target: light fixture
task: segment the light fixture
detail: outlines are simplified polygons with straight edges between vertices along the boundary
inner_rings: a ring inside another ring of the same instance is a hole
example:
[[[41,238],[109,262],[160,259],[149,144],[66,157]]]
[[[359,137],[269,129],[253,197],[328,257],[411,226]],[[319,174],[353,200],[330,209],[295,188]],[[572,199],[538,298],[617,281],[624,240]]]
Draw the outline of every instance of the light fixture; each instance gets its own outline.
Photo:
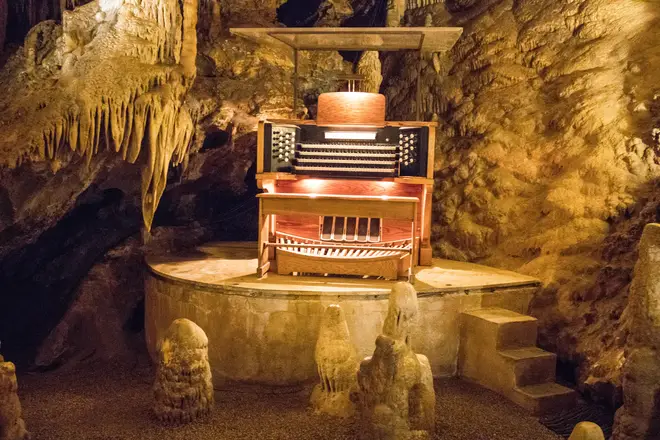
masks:
[[[336,140],[376,140],[377,131],[328,131],[324,133],[325,139]]]

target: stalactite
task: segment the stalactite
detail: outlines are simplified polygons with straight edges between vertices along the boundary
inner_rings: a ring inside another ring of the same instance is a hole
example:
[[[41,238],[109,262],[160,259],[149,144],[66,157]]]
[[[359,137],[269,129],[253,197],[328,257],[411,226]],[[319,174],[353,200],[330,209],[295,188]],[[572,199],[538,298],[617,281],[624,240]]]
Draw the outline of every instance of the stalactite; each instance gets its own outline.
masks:
[[[444,4],[446,0],[406,0],[405,8],[408,10],[420,8],[432,5],[439,4]]]
[[[55,103],[34,108],[35,90],[23,100],[17,97],[17,114],[31,106],[33,113],[26,112],[24,120],[12,120],[15,136],[8,136],[25,141],[18,147],[0,139],[0,165],[17,167],[26,160],[54,160],[66,151],[72,151],[89,161],[101,151],[108,150],[116,153],[129,163],[139,162],[142,166],[142,199],[144,226],[150,230],[154,214],[166,185],[169,165],[185,161],[194,131],[194,124],[183,101],[195,77],[197,0],[130,0],[122,2],[100,0],[65,13],[58,43],[45,46],[40,37],[46,29],[38,26],[28,36],[24,50],[26,68],[34,78],[43,74],[51,64],[59,67],[59,76],[53,88],[47,91],[53,95],[43,101]]]

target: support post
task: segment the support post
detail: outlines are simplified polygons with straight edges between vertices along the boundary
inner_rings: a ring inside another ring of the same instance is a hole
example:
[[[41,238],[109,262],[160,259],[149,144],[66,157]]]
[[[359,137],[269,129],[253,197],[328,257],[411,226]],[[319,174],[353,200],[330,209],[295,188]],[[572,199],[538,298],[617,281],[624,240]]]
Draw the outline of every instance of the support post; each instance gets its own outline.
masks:
[[[421,112],[421,83],[422,61],[422,52],[420,49],[419,54],[419,59],[417,69],[416,93],[416,120],[420,122]]]
[[[293,111],[293,118],[295,119],[297,116],[297,107],[298,85],[298,50],[294,48],[293,51],[294,61],[293,96],[293,103],[292,107]]]
[[[421,112],[421,77],[423,57],[423,47],[424,39],[425,35],[422,33],[420,37],[419,46],[418,50],[419,56],[417,70],[416,93],[416,120],[420,122]]]

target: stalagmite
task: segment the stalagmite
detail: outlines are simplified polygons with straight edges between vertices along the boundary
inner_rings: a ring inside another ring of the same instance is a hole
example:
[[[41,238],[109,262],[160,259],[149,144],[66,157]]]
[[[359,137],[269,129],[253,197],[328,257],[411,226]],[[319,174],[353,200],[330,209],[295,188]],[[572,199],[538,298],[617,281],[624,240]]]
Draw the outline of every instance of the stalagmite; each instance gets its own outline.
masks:
[[[572,432],[568,440],[605,440],[605,438],[602,430],[597,424],[590,422],[582,422],[578,423]]]
[[[623,373],[623,395],[624,405],[616,412],[613,440],[642,440],[660,438],[660,402],[658,398],[660,394],[660,224],[646,224],[639,245],[639,254],[630,288],[627,311],[630,315],[630,334],[626,349],[627,358]]]
[[[387,8],[386,25],[389,27],[399,27],[401,24],[401,20],[404,14],[405,10],[405,0],[387,0]]]
[[[354,414],[355,410],[354,404],[351,400],[351,394],[357,390],[356,374],[359,364],[355,347],[351,343],[348,327],[343,311],[339,305],[330,305],[325,311],[321,325],[315,351],[315,360],[319,371],[320,383],[315,386],[310,399],[315,412],[344,417],[348,417]]]
[[[373,356],[362,361],[358,374],[361,432],[364,439],[385,440],[429,439],[435,428],[435,394],[432,374],[428,360],[424,355],[415,354],[410,347],[410,332],[418,310],[416,291],[411,284],[400,282],[395,285],[390,295],[388,312],[383,328],[383,334],[378,336]]]
[[[15,365],[11,362],[5,362],[3,357],[0,354],[0,440],[26,440],[30,438],[30,434],[26,430],[25,423],[22,417],[22,411],[20,402],[17,393],[18,386],[15,371]]]
[[[357,73],[363,76],[362,87],[362,92],[376,93],[380,93],[380,88],[383,78],[381,72],[381,64],[378,51],[367,51],[363,53],[357,67]]]
[[[209,414],[214,404],[214,395],[211,372],[208,357],[208,338],[202,329],[190,320],[184,319],[178,319],[172,322],[159,346],[159,361],[155,383],[153,388],[154,392],[155,402],[153,410],[156,417],[162,422],[170,424],[182,424],[192,422],[199,418]]]

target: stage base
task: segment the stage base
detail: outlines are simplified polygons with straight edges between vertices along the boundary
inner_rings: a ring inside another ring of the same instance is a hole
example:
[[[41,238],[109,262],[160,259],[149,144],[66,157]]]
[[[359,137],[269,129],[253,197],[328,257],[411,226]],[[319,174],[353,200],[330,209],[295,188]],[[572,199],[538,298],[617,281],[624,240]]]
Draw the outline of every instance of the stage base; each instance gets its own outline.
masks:
[[[206,244],[187,255],[147,256],[145,315],[146,337],[150,354],[155,358],[157,342],[174,319],[187,317],[203,328],[209,339],[209,356],[215,385],[221,387],[235,381],[263,385],[289,386],[318,380],[314,352],[320,321],[326,307],[331,304],[340,304],[345,313],[352,340],[362,358],[373,354],[375,337],[380,333],[387,310],[388,297],[393,281],[354,278],[281,276],[270,272],[263,280],[256,277],[257,251],[255,243],[223,243]],[[429,358],[434,376],[452,376],[456,374],[460,335],[459,326],[461,312],[486,307],[498,307],[525,314],[532,296],[541,284],[536,279],[508,271],[473,264],[434,259],[432,266],[416,268],[413,283],[418,293],[419,313],[416,329],[412,336],[413,349]]]

